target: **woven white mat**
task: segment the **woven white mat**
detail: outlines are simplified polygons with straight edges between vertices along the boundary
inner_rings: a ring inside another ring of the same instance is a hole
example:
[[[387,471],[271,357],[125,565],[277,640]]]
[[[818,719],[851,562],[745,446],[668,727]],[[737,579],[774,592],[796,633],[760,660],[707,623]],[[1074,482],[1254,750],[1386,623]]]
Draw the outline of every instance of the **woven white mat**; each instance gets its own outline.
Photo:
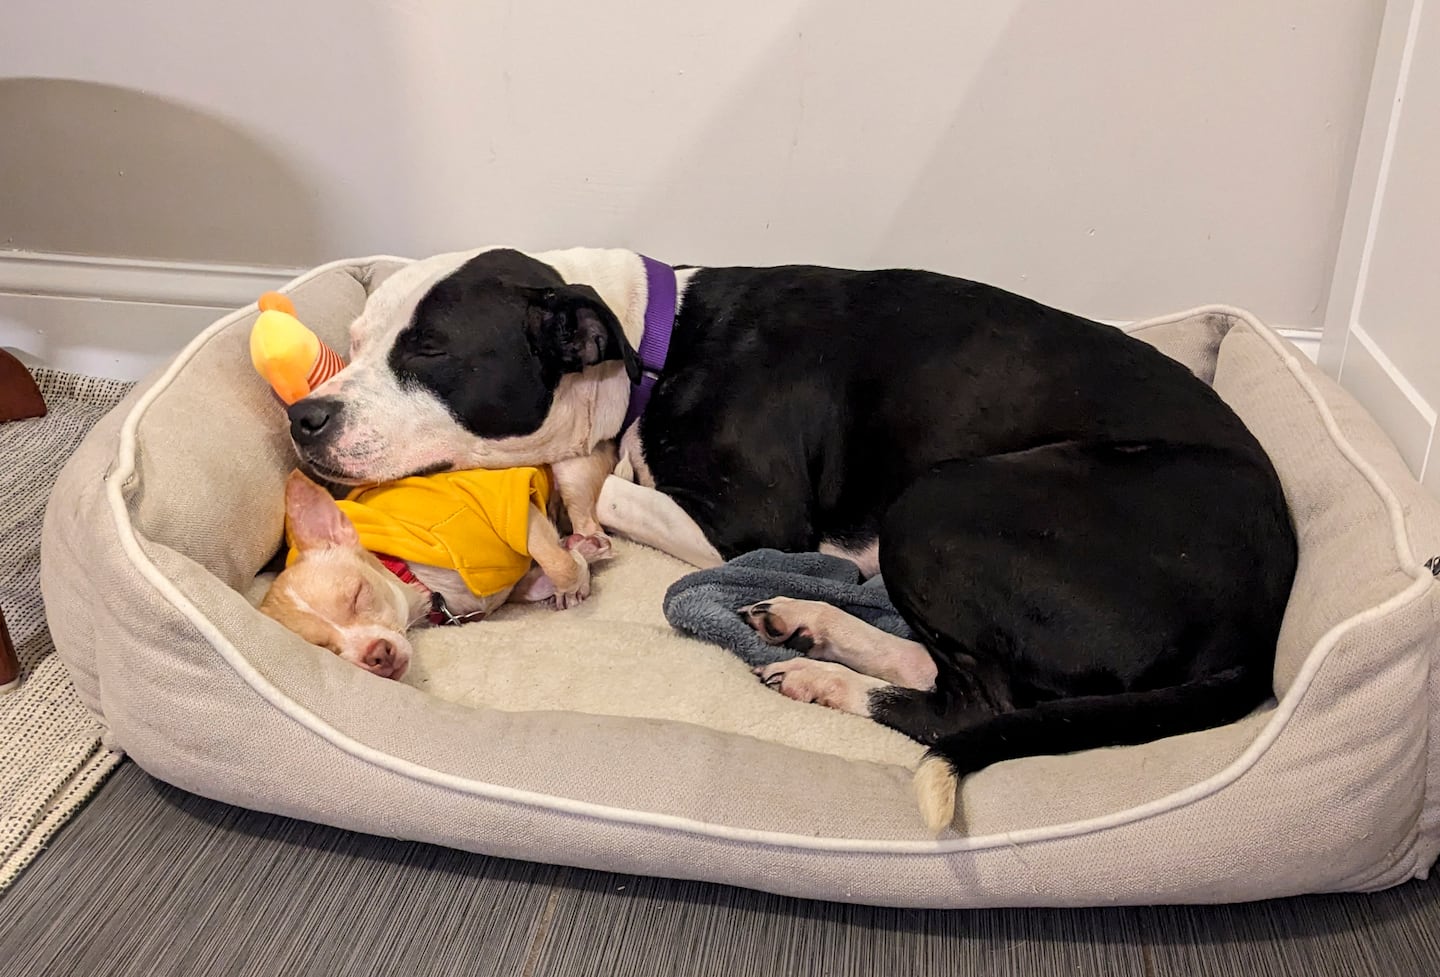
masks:
[[[45,418],[0,424],[0,602],[21,662],[21,685],[0,698],[0,876],[2,892],[68,817],[84,803],[118,762],[121,756],[100,746],[100,727],[81,703],[60,660],[55,656],[39,587],[41,521],[48,495],[61,467],[93,425],[126,394],[132,384],[37,369],[35,375],[50,412]]]

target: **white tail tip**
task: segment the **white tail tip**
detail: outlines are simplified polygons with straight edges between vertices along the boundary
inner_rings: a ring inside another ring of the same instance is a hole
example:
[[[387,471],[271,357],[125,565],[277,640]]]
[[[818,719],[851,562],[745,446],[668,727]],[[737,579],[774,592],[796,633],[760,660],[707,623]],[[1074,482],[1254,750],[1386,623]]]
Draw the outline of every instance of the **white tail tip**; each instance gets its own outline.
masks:
[[[953,823],[956,812],[958,780],[949,762],[940,757],[928,756],[921,763],[915,773],[913,782],[922,820],[932,833],[938,834]]]

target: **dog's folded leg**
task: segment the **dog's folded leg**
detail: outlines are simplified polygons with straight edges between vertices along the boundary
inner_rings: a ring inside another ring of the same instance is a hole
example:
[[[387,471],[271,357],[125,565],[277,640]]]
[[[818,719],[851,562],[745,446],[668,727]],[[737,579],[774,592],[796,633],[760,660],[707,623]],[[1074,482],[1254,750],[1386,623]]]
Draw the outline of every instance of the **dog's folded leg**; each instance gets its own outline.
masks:
[[[837,662],[860,673],[903,688],[926,690],[934,688],[937,674],[935,661],[924,645],[886,632],[826,602],[776,597],[738,610],[740,615],[767,644],[784,646],[817,660]]]
[[[882,680],[864,675],[838,663],[806,658],[796,658],[759,667],[753,670],[765,685],[796,701],[811,702],[854,715],[870,718],[872,694],[892,687]]]
[[[613,440],[598,445],[593,453],[555,462],[550,466],[573,533],[583,537],[604,536],[603,530],[597,513],[602,486],[616,464],[616,448]]]
[[[567,548],[562,542],[554,525],[539,508],[531,504],[528,532],[529,553],[555,588],[556,609],[566,609],[577,605],[590,595],[590,573],[588,563],[583,553],[577,549]]]
[[[674,499],[656,490],[639,485],[612,475],[604,481],[599,500],[599,517],[603,525],[634,541],[653,547],[702,569],[717,566],[725,562],[699,527]]]
[[[543,567],[537,564],[526,573],[509,594],[509,601],[519,603],[535,603],[555,597],[557,592],[555,584],[546,573]],[[600,534],[588,536],[573,535],[562,541],[562,547],[581,557],[590,565],[610,559],[613,554],[610,537]]]

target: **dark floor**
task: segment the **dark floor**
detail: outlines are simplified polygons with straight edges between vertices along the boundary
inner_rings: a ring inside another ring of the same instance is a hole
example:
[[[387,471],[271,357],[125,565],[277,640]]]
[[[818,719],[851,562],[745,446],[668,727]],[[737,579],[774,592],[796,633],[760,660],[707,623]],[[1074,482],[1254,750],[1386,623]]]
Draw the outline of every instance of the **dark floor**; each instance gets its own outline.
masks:
[[[213,803],[162,785],[127,762],[0,900],[0,974],[4,977],[278,975],[564,975],[711,975],[715,977],[853,975],[1024,975],[1161,975],[1418,977],[1440,973],[1440,882],[1431,880],[1368,896],[1315,897],[1239,906],[1045,911],[911,911],[813,903],[720,886],[597,873],[488,858],[420,844],[370,837]]]

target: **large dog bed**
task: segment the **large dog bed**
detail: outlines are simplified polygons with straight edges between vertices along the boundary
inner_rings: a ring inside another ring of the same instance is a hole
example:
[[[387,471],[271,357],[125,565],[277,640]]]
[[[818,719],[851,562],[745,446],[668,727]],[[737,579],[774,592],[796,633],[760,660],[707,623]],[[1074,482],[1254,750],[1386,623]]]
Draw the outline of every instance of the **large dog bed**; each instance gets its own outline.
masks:
[[[727,652],[674,635],[661,618],[660,594],[686,567],[655,552],[628,545],[597,577],[595,596],[576,611],[511,607],[491,621],[422,634],[408,685],[377,679],[307,644],[253,610],[256,577],[281,540],[283,480],[293,464],[283,414],[245,356],[253,306],[220,320],[99,424],[62,473],[46,516],[42,584],[55,641],[83,698],[105,725],[107,741],[160,779],[221,801],[355,829],[523,859],[730,883],[780,893],[875,904],[942,907],[1246,900],[1313,891],[1378,889],[1426,873],[1440,850],[1440,747],[1432,738],[1440,687],[1432,678],[1440,595],[1425,561],[1440,552],[1440,506],[1422,492],[1387,439],[1355,401],[1246,312],[1206,308],[1136,326],[1135,334],[1186,364],[1231,403],[1275,458],[1302,541],[1299,568],[1277,655],[1274,702],[1237,724],[1145,745],[1002,762],[965,780],[956,829],[933,839],[921,827],[909,780],[920,749],[888,729],[769,693]],[[325,265],[288,286],[302,318],[337,347],[368,294],[401,260],[381,257]]]

